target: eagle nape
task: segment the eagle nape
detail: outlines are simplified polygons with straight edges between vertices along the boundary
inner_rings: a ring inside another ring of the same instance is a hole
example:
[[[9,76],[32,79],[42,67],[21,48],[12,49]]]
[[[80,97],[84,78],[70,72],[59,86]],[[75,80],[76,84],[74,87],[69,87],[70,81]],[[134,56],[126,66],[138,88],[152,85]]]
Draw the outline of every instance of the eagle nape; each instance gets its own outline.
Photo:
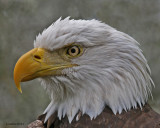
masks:
[[[147,104],[148,98],[152,96],[152,89],[154,86],[154,82],[152,81],[150,69],[137,41],[125,33],[121,32],[110,26],[97,20],[73,20],[68,17],[64,19],[59,19],[52,24],[40,34],[36,38],[34,42],[34,49],[21,56],[15,66],[14,73],[14,81],[19,91],[22,92],[20,82],[25,82],[33,79],[38,78],[39,80],[51,99],[50,103],[43,113],[44,114],[41,119],[40,124],[48,124],[47,127],[70,127],[72,126],[77,127],[110,127],[115,128],[119,126],[114,123],[115,122],[120,125],[129,126],[127,122],[130,122],[130,126],[135,127],[141,125],[146,127],[151,126],[146,120],[150,120],[155,125],[159,124],[160,116],[153,111]]]

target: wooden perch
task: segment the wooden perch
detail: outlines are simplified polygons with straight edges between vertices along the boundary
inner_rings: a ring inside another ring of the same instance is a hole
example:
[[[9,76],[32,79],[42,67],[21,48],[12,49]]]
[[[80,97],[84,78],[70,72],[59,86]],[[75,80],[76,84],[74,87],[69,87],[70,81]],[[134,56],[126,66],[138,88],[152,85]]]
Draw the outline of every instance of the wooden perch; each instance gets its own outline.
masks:
[[[114,115],[110,108],[106,107],[100,115],[95,119],[92,119],[92,121],[88,115],[82,115],[82,116],[77,122],[75,118],[70,125],[70,123],[68,121],[67,117],[63,118],[64,119],[60,120],[56,117],[53,124],[49,127],[52,128],[160,128],[160,115],[151,109],[151,108],[148,104],[144,106],[142,110],[140,108],[136,109],[133,109],[127,112],[123,111],[122,114],[120,114]],[[37,120],[29,124],[27,128],[47,128],[47,125],[42,123],[44,122],[40,120]]]

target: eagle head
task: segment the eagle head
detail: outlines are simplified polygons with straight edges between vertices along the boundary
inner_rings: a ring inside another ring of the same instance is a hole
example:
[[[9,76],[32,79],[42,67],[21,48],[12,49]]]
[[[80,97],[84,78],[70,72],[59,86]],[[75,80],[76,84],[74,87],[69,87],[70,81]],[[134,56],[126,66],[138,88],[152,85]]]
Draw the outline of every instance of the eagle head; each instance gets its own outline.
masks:
[[[34,42],[34,49],[28,52],[21,57],[16,64],[14,71],[14,78],[17,88],[21,91],[20,82],[29,81],[38,77],[43,87],[45,88],[51,99],[51,102],[43,113],[46,113],[45,122],[56,110],[60,119],[67,115],[70,123],[73,119],[79,110],[84,114],[88,114],[91,119],[97,117],[103,110],[106,105],[110,107],[114,114],[129,110],[138,106],[142,107],[144,105],[151,93],[152,86],[154,85],[150,76],[150,69],[145,58],[142,53],[142,51],[139,47],[138,42],[128,35],[113,28],[106,24],[96,20],[70,20],[69,17],[63,19],[59,19],[37,36]]]

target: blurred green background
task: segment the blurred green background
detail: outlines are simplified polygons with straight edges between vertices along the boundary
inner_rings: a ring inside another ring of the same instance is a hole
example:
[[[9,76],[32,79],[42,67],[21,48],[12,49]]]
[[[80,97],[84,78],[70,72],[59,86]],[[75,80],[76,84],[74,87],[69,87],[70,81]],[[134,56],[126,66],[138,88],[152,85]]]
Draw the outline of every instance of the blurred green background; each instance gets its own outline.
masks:
[[[33,48],[33,42],[37,34],[47,27],[53,22],[61,16],[64,18],[68,16],[75,19],[97,19],[102,21],[117,29],[130,35],[134,38],[141,44],[141,48],[143,52],[146,57],[151,68],[152,73],[152,77],[155,83],[156,87],[153,91],[154,99],[149,101],[151,105],[155,110],[160,112],[160,43],[160,0],[0,0],[0,127],[11,128],[25,127],[25,125],[36,119],[38,115],[42,113],[49,103],[49,99],[47,95],[43,89],[40,85],[40,83],[36,80],[22,84],[23,93],[21,95],[14,85],[13,76],[14,65],[20,56],[29,50]],[[6,124],[7,123],[24,123],[24,125],[15,126]]]

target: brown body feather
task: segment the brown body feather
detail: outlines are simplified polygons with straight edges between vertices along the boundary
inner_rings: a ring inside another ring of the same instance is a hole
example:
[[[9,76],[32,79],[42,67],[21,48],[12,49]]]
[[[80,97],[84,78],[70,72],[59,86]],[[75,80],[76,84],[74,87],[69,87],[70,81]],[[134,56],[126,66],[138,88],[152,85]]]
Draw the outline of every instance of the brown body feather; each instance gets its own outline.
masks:
[[[104,110],[96,119],[90,120],[90,118],[88,115],[84,115],[81,117],[80,118],[77,122],[75,118],[70,125],[68,121],[67,117],[66,117],[61,120],[57,119],[59,118],[54,118],[55,119],[50,127],[51,128],[160,128],[160,115],[151,109],[151,107],[147,104],[143,107],[142,111],[140,108],[136,109],[133,109],[127,112],[123,111],[122,114],[120,114],[114,115],[112,111],[107,107]],[[43,119],[42,117],[44,116],[41,116],[41,120],[37,120],[28,125],[28,128],[33,128],[36,126],[40,126],[37,128],[46,128],[47,126],[47,124],[43,124]],[[53,119],[53,117],[51,118]],[[50,126],[50,123],[49,124]]]

